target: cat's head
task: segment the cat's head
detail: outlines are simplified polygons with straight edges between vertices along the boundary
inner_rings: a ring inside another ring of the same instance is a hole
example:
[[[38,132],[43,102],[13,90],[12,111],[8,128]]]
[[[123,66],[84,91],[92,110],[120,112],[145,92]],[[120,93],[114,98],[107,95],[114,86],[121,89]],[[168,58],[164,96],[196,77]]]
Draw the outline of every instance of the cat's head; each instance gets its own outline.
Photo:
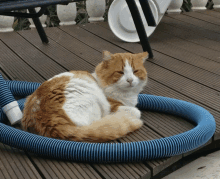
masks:
[[[137,88],[141,88],[146,84],[147,80],[147,72],[144,66],[144,63],[148,57],[148,53],[146,52],[136,54],[126,53],[121,53],[111,54],[111,53],[107,51],[103,51],[103,61],[95,68],[96,77],[100,86],[103,88],[105,88],[109,86],[113,86],[117,88],[117,89],[126,90],[131,90]]]

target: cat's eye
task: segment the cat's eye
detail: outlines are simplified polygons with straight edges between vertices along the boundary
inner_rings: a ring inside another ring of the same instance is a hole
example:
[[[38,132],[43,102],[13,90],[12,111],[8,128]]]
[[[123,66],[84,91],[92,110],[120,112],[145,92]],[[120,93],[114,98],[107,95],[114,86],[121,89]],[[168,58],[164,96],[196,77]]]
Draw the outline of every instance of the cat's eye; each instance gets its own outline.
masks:
[[[132,73],[137,73],[139,71],[137,70],[136,70]]]
[[[119,74],[124,74],[124,72],[122,71],[118,71]]]

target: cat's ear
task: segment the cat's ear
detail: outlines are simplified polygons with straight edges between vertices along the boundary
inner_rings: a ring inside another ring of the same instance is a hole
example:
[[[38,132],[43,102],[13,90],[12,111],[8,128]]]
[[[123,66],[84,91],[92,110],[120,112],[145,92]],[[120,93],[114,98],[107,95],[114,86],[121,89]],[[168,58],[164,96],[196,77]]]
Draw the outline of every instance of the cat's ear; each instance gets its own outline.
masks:
[[[143,62],[144,63],[149,57],[149,53],[148,52],[145,52],[136,54],[135,53],[136,57],[137,58],[141,58]]]
[[[111,55],[113,55],[108,51],[103,51],[103,60],[107,60],[111,59]]]

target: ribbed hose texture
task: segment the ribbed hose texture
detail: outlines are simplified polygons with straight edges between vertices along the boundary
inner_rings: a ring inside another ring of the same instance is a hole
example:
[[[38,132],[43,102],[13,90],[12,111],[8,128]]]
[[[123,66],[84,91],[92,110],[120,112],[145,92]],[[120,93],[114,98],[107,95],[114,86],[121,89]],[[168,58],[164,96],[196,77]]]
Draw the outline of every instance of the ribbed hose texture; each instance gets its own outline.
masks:
[[[138,108],[144,110],[148,110],[172,114],[189,119],[198,125],[196,127],[188,131],[174,136],[148,141],[125,143],[90,143],[76,142],[60,140],[44,137],[13,128],[2,123],[0,123],[0,142],[8,145],[44,156],[60,159],[64,159],[73,161],[99,163],[122,162],[140,161],[164,157],[167,157],[184,153],[199,147],[207,142],[214,134],[216,126],[214,118],[208,111],[201,107],[194,104],[179,100],[170,98],[150,95],[140,94],[138,98]],[[24,94],[23,90],[28,91],[27,95],[31,94],[29,92],[36,90],[39,84],[33,87],[32,83],[25,82],[23,87],[23,82],[19,82],[13,81],[14,82],[6,81],[11,90],[15,89],[17,95]],[[21,109],[23,109],[25,99],[23,99],[18,101]],[[4,116],[0,110],[1,121]],[[21,88],[22,92],[19,92],[19,88]],[[15,87],[20,84],[20,87]],[[29,84],[31,89],[29,90]]]
[[[0,107],[2,108],[6,105],[14,101],[15,101],[15,100],[12,94],[11,93],[11,92],[8,87],[8,86],[3,78],[1,74],[0,75]]]
[[[13,81],[5,80],[6,83],[11,92],[14,96],[18,96],[25,97],[28,95],[32,94],[41,84],[39,83],[33,82],[17,81]]]

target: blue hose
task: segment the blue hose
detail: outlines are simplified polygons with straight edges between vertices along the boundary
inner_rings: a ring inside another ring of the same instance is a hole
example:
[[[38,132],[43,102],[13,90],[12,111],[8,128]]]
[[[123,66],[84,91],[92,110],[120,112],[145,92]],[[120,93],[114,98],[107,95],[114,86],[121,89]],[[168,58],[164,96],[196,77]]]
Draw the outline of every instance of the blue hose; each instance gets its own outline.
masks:
[[[1,77],[0,78],[0,95],[1,93],[0,100],[0,107],[2,108],[8,104],[14,101],[15,101],[15,99],[8,87],[8,86],[2,77]],[[1,76],[1,74],[0,75]]]
[[[4,124],[0,123],[0,142],[21,149],[38,154],[38,155],[50,157],[58,159],[63,159],[80,162],[106,163],[113,162],[125,162],[140,161],[177,155],[187,152],[203,145],[213,136],[216,126],[214,118],[208,111],[201,107],[191,103],[175,99],[164,97],[143,94],[139,94],[137,108],[144,110],[148,110],[166,113],[183,117],[197,124],[196,127],[188,131],[174,136],[148,141],[125,143],[89,143],[68,141],[60,140],[44,137],[19,130]],[[38,83],[11,81],[5,81],[13,95],[19,95],[23,96],[24,94],[29,95],[41,85]],[[2,110],[0,110],[0,122],[5,122],[4,121],[5,116]],[[18,100],[18,102],[21,109],[23,109],[25,99]]]

